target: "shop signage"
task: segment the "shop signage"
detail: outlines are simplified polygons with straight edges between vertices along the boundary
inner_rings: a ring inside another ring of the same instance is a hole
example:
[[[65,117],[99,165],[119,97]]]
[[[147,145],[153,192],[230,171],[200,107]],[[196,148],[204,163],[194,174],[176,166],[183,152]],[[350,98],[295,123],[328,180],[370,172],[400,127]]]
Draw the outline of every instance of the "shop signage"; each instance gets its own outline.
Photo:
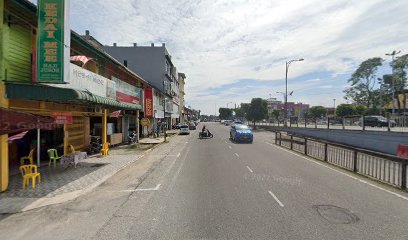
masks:
[[[54,112],[52,115],[52,116],[54,119],[54,123],[59,124],[72,124],[73,122],[72,113],[70,112]]]
[[[113,99],[116,99],[116,83],[113,81],[108,80],[107,83],[106,97]]]
[[[70,77],[66,84],[47,84],[49,85],[64,88],[68,88],[91,92],[93,94],[104,97],[107,97],[107,92],[110,92],[114,90],[108,88],[114,88],[115,83],[112,81],[102,76],[82,68],[76,65],[71,63],[70,65]]]
[[[147,118],[143,118],[140,120],[140,124],[143,126],[148,126],[150,124],[150,120]]]
[[[151,88],[145,88],[144,91],[144,116],[147,117],[153,117],[153,89]]]
[[[119,111],[115,111],[111,113],[110,112],[110,117],[113,118],[118,118],[120,115],[121,114],[121,110],[117,110]]]
[[[135,104],[140,104],[141,94],[141,89],[137,87],[127,83],[115,77],[112,77],[112,80],[115,82],[116,86],[116,98],[118,101]]]
[[[69,53],[69,39],[67,44],[67,41],[64,36],[65,28],[69,28],[68,22],[64,15],[68,15],[66,7],[66,2],[69,3],[69,1],[59,0],[39,0],[38,5],[38,18],[37,41],[37,69],[36,73],[38,82],[59,83],[64,83],[64,62],[64,57],[68,58],[69,56],[64,56],[66,52],[66,46],[68,49],[68,55]],[[64,45],[68,44],[68,46]]]

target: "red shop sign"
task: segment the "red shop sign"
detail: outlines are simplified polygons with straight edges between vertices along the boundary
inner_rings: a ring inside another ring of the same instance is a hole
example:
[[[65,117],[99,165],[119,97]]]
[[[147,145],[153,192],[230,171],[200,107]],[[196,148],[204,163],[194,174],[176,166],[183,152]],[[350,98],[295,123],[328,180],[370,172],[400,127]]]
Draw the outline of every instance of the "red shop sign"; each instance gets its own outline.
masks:
[[[70,112],[54,112],[52,115],[52,116],[54,119],[54,123],[59,124],[72,124],[73,122],[72,113]]]
[[[153,89],[151,88],[145,88],[144,91],[144,116],[148,118],[153,116]]]

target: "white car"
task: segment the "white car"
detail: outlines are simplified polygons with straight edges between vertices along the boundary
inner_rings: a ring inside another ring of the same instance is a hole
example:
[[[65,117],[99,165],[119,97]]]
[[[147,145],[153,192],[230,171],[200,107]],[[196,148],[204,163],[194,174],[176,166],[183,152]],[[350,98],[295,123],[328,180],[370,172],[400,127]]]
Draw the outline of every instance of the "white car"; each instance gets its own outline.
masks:
[[[190,133],[189,126],[187,125],[181,125],[180,128],[179,134],[182,135],[186,134],[187,135],[191,134]]]

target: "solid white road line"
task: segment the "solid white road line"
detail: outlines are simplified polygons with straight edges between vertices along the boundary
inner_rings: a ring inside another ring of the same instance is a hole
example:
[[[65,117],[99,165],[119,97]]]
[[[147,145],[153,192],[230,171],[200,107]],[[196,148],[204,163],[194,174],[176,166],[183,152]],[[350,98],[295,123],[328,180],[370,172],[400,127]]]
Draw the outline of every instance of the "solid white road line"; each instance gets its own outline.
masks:
[[[252,173],[253,173],[253,170],[248,166],[246,166],[248,170]]]
[[[239,159],[239,154],[238,153],[233,153],[238,157]]]
[[[283,203],[275,196],[275,194],[270,191],[268,191],[269,193],[281,207],[284,207]]]
[[[329,166],[327,166],[321,163],[317,162],[319,160],[314,160],[309,158],[293,152],[289,150],[283,148],[276,145],[271,145],[279,149],[287,152],[297,156],[308,161],[321,166],[329,169],[346,176],[365,184],[366,184],[375,188],[383,191],[393,195],[404,200],[407,200],[408,202],[408,197],[406,197],[397,193],[383,188],[356,177],[338,170],[333,168]]]

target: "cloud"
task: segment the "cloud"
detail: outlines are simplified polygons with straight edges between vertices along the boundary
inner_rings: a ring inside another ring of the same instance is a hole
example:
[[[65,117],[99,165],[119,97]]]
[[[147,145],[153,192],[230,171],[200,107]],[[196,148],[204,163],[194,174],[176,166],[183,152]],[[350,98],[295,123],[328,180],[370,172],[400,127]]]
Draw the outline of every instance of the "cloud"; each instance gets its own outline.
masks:
[[[213,113],[215,104],[234,101],[248,101],[249,97],[267,96],[278,88],[283,89],[282,82],[285,78],[285,61],[302,57],[306,61],[293,63],[290,67],[288,77],[290,83],[303,81],[302,89],[296,90],[299,98],[312,104],[325,103],[315,95],[310,95],[310,86],[319,89],[314,83],[332,81],[319,88],[331,85],[331,94],[341,98],[344,84],[361,61],[371,57],[380,56],[385,57],[384,53],[397,49],[406,50],[408,16],[405,12],[408,7],[408,1],[400,0],[364,0],[358,1],[340,0],[336,1],[318,0],[233,0],[204,0],[200,1],[174,0],[118,0],[114,1],[102,0],[96,4],[92,0],[71,1],[71,18],[72,28],[81,33],[89,29],[92,35],[105,44],[131,45],[134,41],[141,45],[148,45],[152,42],[160,43],[164,41],[179,71],[186,73],[186,99],[192,106]],[[243,79],[252,79],[263,88],[249,88],[246,84],[234,86]],[[268,88],[262,82],[268,83]]]

